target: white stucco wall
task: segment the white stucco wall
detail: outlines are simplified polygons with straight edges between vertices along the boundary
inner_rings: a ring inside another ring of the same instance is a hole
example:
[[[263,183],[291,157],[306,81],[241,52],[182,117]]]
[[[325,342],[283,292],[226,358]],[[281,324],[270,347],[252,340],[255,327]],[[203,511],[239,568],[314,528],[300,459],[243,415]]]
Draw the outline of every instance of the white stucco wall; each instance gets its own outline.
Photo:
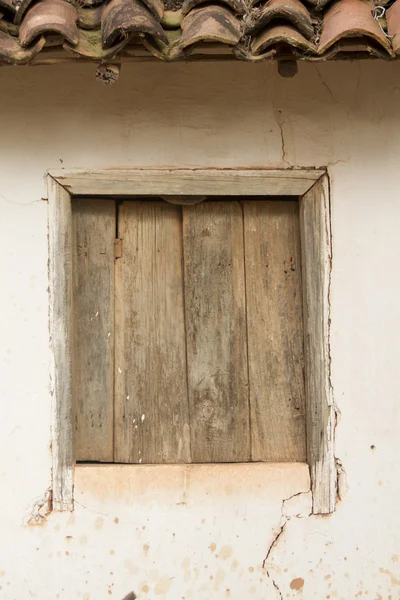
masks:
[[[107,89],[96,82],[92,65],[0,69],[0,399],[0,598],[7,600],[26,598],[81,600],[121,599],[132,589],[140,599],[195,600],[224,599],[349,599],[361,597],[379,600],[400,599],[399,437],[400,271],[400,68],[398,64],[371,63],[300,65],[299,75],[290,81],[278,77],[275,65],[219,64],[139,64],[124,66],[119,83]],[[48,325],[47,210],[44,172],[51,168],[133,166],[328,166],[331,177],[333,248],[332,308],[332,382],[341,417],[337,431],[336,452],[346,471],[347,486],[334,516],[309,517],[308,472],[303,466],[257,466],[237,472],[234,467],[160,470],[143,468],[139,475],[119,468],[82,468],[77,471],[75,514],[51,514],[39,525],[27,524],[50,484],[51,471]]]

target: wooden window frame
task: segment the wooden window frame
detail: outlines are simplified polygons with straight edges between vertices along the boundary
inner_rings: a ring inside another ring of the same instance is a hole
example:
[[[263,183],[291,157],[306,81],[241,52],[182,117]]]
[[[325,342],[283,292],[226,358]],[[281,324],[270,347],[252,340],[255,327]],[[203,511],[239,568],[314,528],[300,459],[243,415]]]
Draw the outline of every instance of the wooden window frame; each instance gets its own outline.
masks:
[[[272,196],[294,196],[300,199],[300,228],[302,257],[306,393],[307,455],[311,478],[314,514],[327,514],[334,511],[336,501],[337,479],[334,451],[334,433],[336,419],[330,379],[330,314],[331,240],[329,182],[325,169],[146,169],[104,170],[48,172],[50,285],[50,320],[52,401],[52,490],[54,511],[72,511],[74,478],[73,387],[72,238],[72,217],[71,200],[74,195],[113,197],[153,195]]]

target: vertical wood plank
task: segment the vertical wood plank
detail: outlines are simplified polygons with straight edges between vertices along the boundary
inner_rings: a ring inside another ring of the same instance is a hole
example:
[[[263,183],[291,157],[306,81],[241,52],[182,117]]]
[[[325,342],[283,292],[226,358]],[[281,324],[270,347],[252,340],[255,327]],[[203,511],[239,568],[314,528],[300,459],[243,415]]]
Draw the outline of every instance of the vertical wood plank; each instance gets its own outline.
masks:
[[[115,458],[116,462],[151,463],[173,463],[190,462],[190,448],[183,297],[181,208],[161,202],[123,202],[119,212],[119,236],[122,240],[122,257],[116,262],[116,341],[115,386]]]
[[[329,346],[330,304],[331,246],[329,193],[327,176],[323,176],[302,198],[300,214],[302,247],[304,310],[307,422],[307,451],[311,474],[313,497],[313,514],[326,514],[334,511],[336,501],[337,477],[334,452],[334,433],[336,418],[330,378],[330,350]]]
[[[188,364],[189,400],[191,421],[192,462],[230,462],[250,460],[249,408],[247,358],[243,238],[242,208],[235,202],[211,202],[183,208],[183,223],[186,319]]]
[[[94,461],[113,462],[113,409],[114,315],[114,243],[116,232],[116,208],[114,200],[80,198],[72,200],[73,250],[74,293],[73,303],[74,323],[75,450],[76,461]]]
[[[244,203],[245,259],[248,337],[252,446],[252,461],[306,461],[305,406],[302,307],[300,234],[298,208],[298,203],[294,201],[257,201]]]
[[[72,352],[73,335],[72,318],[72,265],[71,250],[72,246],[71,199],[68,192],[49,176],[48,181],[49,211],[49,264],[50,286],[50,323],[52,390],[52,493],[54,510],[63,511],[73,511],[73,485],[74,463],[73,430],[73,397]]]

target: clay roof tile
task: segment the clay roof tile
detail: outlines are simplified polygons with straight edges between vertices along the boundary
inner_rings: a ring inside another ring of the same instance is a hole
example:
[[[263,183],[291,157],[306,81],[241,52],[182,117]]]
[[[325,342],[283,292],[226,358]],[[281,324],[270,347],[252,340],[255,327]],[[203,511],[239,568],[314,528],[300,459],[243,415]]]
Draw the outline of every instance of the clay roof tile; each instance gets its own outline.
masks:
[[[226,4],[236,14],[241,15],[246,12],[246,4],[244,0],[220,0],[221,4]],[[182,7],[182,15],[184,16],[188,14],[193,9],[205,4],[206,0],[184,0]]]
[[[241,34],[240,22],[227,8],[217,5],[212,5],[192,10],[182,21],[182,35],[179,42],[180,47],[185,48],[201,41],[206,42],[219,42],[224,44],[233,45],[239,42]]]
[[[396,56],[400,55],[400,4],[399,0],[396,0],[392,6],[386,11],[387,19],[388,33],[391,37],[392,44],[394,52]]]
[[[32,43],[36,39],[42,35],[55,33],[60,35],[71,44],[77,44],[79,40],[78,30],[76,24],[78,17],[77,12],[73,5],[63,0],[43,0],[29,9],[21,24],[19,32],[19,37],[21,45],[25,47]]]
[[[43,60],[50,62],[64,51],[98,62],[113,59],[150,56],[163,60],[183,59],[198,51],[198,57],[232,54],[238,58],[254,61],[272,58],[289,61],[300,59],[312,61],[363,57],[392,58],[400,56],[400,0],[381,0],[378,7],[370,0],[0,0],[0,64],[14,64],[37,63],[42,59],[36,55],[46,46]]]
[[[255,13],[254,21],[248,28],[247,33],[252,34],[256,33],[272,22],[281,21],[285,21],[289,24],[291,24],[305,37],[310,40],[314,37],[314,30],[310,14],[308,10],[300,0],[269,0],[261,9]],[[251,24],[251,14],[250,19]]]
[[[103,60],[115,57],[124,47],[128,43],[129,39],[128,37],[122,39],[117,43],[107,48],[103,48],[102,41],[102,34],[101,30],[81,30],[80,33],[78,45],[72,45],[68,43],[64,43],[64,48],[69,51],[83,58],[94,60]]]
[[[31,45],[27,48],[23,48],[19,42],[18,39],[0,30],[0,62],[22,65],[27,64],[32,58],[38,54],[45,44],[45,40],[43,37],[38,39]]]
[[[285,44],[306,53],[315,54],[316,48],[314,44],[308,40],[292,26],[284,25],[279,25],[263,31],[254,38],[251,45],[252,52],[256,55],[260,55],[278,44]]]
[[[138,0],[111,0],[104,10],[102,18],[102,40],[104,48],[108,48],[123,39],[128,35],[132,33],[141,34],[147,34],[155,37],[161,40],[165,43],[168,43],[168,39],[164,31],[155,16]]]
[[[357,38],[365,37],[379,44],[390,54],[392,53],[391,46],[389,39],[382,30],[372,13],[373,6],[371,2],[360,0],[340,0],[332,5],[325,14],[323,21],[323,25],[318,52],[322,54],[332,47],[335,43],[344,38]]]

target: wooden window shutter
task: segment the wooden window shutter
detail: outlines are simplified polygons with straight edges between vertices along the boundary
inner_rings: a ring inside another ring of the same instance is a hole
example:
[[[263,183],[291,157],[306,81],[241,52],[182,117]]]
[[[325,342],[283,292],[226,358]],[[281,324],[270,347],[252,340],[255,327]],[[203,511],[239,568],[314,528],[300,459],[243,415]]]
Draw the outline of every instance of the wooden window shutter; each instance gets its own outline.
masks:
[[[88,461],[113,461],[114,328],[114,242],[116,227],[116,210],[114,201],[90,199],[74,199],[72,208],[73,242],[73,269],[74,275],[73,292],[74,357],[73,362],[75,405],[75,454],[77,460]]]
[[[294,201],[244,202],[244,218],[247,310],[252,437],[252,459],[256,461],[306,461],[305,410],[301,262],[298,203]]]
[[[157,200],[128,200],[117,206],[108,200],[78,200],[73,202],[75,283],[74,292],[75,319],[76,423],[76,459],[82,461],[91,460],[130,463],[246,462],[251,461],[306,461],[303,336],[299,218],[297,201],[234,201],[226,199],[182,207]],[[120,239],[114,252],[115,231]]]
[[[190,462],[189,421],[186,364],[182,262],[182,233],[180,207],[161,202],[144,201],[140,202],[124,202],[119,209],[119,235],[123,241],[122,257],[116,263],[116,316],[115,409],[115,438],[114,445],[116,462],[153,463]]]

